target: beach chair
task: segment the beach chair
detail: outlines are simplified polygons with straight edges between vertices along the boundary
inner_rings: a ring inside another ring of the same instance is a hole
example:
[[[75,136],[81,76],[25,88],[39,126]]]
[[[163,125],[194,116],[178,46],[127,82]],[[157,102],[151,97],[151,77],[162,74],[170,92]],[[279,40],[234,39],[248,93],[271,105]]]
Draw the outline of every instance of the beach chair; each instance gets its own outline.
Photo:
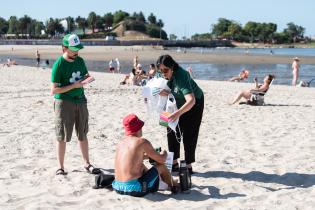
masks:
[[[254,91],[256,90],[251,91],[251,96],[249,100],[247,100],[246,104],[256,106],[261,106],[265,105],[265,104],[264,100],[265,96],[269,90],[274,80],[275,79],[273,79],[270,84],[268,90],[264,92],[260,91]]]

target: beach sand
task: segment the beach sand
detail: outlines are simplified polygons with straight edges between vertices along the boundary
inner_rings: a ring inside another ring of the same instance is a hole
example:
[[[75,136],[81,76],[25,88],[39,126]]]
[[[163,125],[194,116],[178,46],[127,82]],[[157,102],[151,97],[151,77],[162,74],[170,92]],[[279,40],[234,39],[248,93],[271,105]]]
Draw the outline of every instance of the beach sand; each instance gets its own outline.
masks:
[[[94,176],[85,172],[77,140],[74,133],[71,142],[67,144],[65,168],[69,172],[67,176],[55,176],[57,165],[55,150],[56,143],[54,129],[53,98],[50,94],[50,69],[19,66],[1,68],[0,103],[0,143],[0,209],[148,209],[285,209],[313,209],[315,205],[315,158],[314,154],[315,144],[315,89],[272,85],[265,98],[266,106],[229,105],[227,104],[240,90],[250,88],[252,84],[211,81],[196,81],[205,92],[205,107],[196,154],[196,162],[193,166],[196,172],[192,178],[193,185],[190,194],[171,195],[167,192],[160,192],[140,198],[119,195],[112,191],[104,189],[95,190],[91,188],[94,184]],[[123,135],[122,119],[126,114],[135,113],[146,122],[143,131],[144,137],[151,141],[154,147],[160,147],[167,150],[166,129],[161,126],[146,113],[140,87],[118,86],[124,75],[92,72],[96,80],[86,88],[90,116],[88,137],[90,146],[90,157],[92,164],[104,169],[109,173],[113,173],[115,146]]]
[[[241,53],[229,53],[225,51],[214,51],[210,53],[190,52],[184,53],[184,51],[178,52],[174,50],[163,50],[159,47],[155,48],[151,46],[85,46],[85,48],[80,51],[80,56],[87,60],[102,61],[107,64],[111,59],[119,58],[120,62],[132,64],[132,61],[135,56],[139,57],[141,63],[147,63],[145,64],[155,63],[158,57],[163,54],[170,54],[174,59],[180,63],[183,62],[199,63],[222,64],[291,64],[293,56],[269,55],[258,55]],[[35,45],[32,46],[28,45],[0,45],[0,55],[13,56],[18,56],[22,58],[33,58],[35,63],[35,53],[38,48],[42,60],[49,59],[55,60],[62,52],[61,46]],[[303,64],[315,64],[315,58],[308,56],[301,56],[300,58]]]

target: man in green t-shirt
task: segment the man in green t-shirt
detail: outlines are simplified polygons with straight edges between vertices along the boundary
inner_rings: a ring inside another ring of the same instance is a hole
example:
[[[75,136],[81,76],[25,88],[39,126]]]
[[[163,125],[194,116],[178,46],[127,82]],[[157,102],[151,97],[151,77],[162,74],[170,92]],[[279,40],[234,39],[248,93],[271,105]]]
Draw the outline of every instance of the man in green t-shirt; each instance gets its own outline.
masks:
[[[74,124],[84,162],[84,168],[89,172],[94,174],[100,172],[100,170],[92,166],[89,161],[88,142],[87,136],[88,130],[88,117],[89,115],[87,107],[87,101],[84,92],[83,85],[86,83],[82,82],[84,78],[89,76],[84,60],[78,56],[78,51],[83,48],[77,35],[73,34],[68,34],[64,36],[62,45],[63,55],[58,58],[53,65],[52,70],[52,75],[51,80],[52,84],[51,88],[51,92],[54,96],[55,125],[57,141],[57,156],[60,168],[56,171],[56,175],[66,175],[67,173],[64,169],[64,159],[66,148],[66,142],[70,142],[74,126]]]

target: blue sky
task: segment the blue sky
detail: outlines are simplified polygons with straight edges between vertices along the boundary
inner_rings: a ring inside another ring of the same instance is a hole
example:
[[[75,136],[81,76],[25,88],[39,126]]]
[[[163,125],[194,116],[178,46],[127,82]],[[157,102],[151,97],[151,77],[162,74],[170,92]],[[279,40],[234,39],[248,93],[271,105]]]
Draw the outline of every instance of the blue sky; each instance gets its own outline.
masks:
[[[168,34],[174,33],[180,38],[183,36],[189,37],[196,33],[205,33],[210,32],[211,26],[221,17],[237,21],[243,25],[248,21],[265,22],[272,22],[278,24],[278,31],[282,31],[288,22],[293,22],[298,25],[305,27],[306,31],[305,35],[315,36],[315,0],[300,0],[296,1],[288,0],[195,0],[191,1],[183,0],[79,0],[75,1],[69,0],[29,0],[25,1],[19,0],[0,0],[1,6],[1,11],[0,16],[7,19],[13,15],[20,17],[26,14],[38,20],[45,21],[50,17],[59,18],[70,16],[77,17],[78,15],[87,17],[90,11],[94,11],[99,15],[103,15],[108,12],[114,12],[118,10],[122,10],[130,13],[142,11],[146,17],[152,12],[156,15],[158,19],[162,19],[165,24],[164,28]]]

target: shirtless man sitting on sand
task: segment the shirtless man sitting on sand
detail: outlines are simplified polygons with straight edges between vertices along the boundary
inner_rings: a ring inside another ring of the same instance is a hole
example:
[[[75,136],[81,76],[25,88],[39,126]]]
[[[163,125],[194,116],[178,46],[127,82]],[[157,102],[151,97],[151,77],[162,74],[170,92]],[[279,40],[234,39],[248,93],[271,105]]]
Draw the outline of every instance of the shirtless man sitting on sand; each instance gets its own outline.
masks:
[[[159,188],[159,176],[171,188],[174,193],[177,189],[177,183],[173,180],[171,175],[167,168],[164,164],[168,153],[165,151],[161,154],[155,151],[151,144],[148,140],[141,138],[142,134],[142,128],[144,124],[136,115],[130,114],[125,117],[123,121],[125,136],[117,145],[116,149],[115,164],[115,179],[112,185],[116,192],[120,194],[129,195],[138,197],[143,196],[151,192],[157,192]],[[156,161],[156,165],[149,169],[148,170],[142,161],[148,157]]]

